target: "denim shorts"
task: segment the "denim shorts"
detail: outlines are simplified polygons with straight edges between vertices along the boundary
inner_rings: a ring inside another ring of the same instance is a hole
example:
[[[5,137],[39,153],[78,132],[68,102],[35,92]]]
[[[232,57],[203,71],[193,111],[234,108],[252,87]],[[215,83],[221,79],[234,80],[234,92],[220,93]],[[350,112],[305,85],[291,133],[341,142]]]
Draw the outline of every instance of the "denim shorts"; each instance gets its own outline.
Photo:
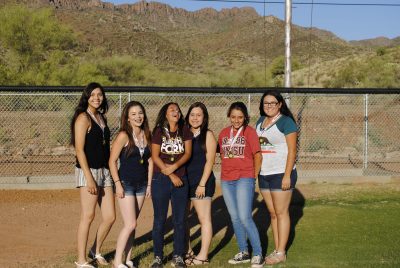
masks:
[[[270,191],[282,191],[282,181],[284,174],[285,173],[281,173],[279,174],[263,175],[259,175],[258,180],[260,190],[263,191],[269,190]],[[290,176],[291,183],[290,187],[290,191],[294,189],[297,181],[297,170],[293,169]]]
[[[124,191],[124,195],[127,196],[142,196],[146,194],[147,185],[145,184],[128,184],[122,181],[121,181]]]

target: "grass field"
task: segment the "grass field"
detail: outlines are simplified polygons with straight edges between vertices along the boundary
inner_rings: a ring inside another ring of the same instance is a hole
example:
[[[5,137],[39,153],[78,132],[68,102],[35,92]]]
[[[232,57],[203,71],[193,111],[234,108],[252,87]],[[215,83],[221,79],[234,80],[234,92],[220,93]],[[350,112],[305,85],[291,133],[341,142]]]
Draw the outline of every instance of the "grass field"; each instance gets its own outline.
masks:
[[[291,208],[293,227],[291,243],[288,252],[288,259],[284,267],[400,267],[400,182],[387,184],[364,184],[354,185],[350,184],[342,185],[322,184],[300,185],[294,196]],[[227,260],[237,253],[237,247],[230,225],[227,226],[229,219],[221,197],[217,197],[213,204],[214,231],[215,235],[210,253],[211,263],[207,267],[233,267],[227,264]],[[254,216],[259,228],[264,251],[270,252],[274,248],[271,233],[268,227],[269,222],[263,202],[259,196],[255,202]],[[134,253],[136,263],[141,267],[148,267],[152,260],[152,243],[150,233],[139,238]],[[199,249],[199,232],[194,215],[190,215],[190,220],[192,228],[191,230],[195,252]],[[70,254],[55,267],[64,267],[72,264],[77,256]],[[170,258],[172,249],[171,232],[166,237],[167,244],[165,249],[166,259]],[[105,243],[105,252],[110,252],[107,257],[112,260],[114,243]],[[237,267],[249,267],[250,265],[238,265]],[[168,259],[166,267],[170,266]]]

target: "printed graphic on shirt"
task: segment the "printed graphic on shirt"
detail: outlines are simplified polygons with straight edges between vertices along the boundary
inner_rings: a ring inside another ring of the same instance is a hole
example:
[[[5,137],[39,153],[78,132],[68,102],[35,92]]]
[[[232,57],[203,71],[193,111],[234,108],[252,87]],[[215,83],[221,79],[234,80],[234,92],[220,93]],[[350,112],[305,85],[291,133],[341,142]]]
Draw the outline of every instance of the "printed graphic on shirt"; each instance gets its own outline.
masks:
[[[177,155],[185,153],[184,144],[182,137],[178,136],[179,137],[172,137],[168,139],[167,137],[163,136],[162,135],[161,152],[161,153],[169,155]]]
[[[244,154],[246,145],[246,141],[244,136],[239,136],[236,140],[234,144],[231,146],[232,139],[225,137],[222,138],[221,148],[221,152],[223,156],[223,158],[244,158]]]
[[[267,137],[259,137],[259,140],[261,148],[261,153],[276,153],[276,149],[274,145],[270,143]]]

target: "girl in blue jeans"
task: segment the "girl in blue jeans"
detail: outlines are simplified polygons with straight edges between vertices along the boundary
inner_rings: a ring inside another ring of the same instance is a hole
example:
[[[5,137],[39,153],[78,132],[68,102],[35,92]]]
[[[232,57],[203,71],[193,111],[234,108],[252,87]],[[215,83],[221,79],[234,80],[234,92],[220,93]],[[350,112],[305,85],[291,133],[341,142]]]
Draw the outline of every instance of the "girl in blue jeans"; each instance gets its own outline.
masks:
[[[152,188],[151,192],[154,212],[153,236],[154,250],[154,260],[150,268],[158,268],[163,267],[163,257],[164,229],[168,211],[169,201],[171,201],[174,230],[174,251],[171,265],[177,268],[186,267],[183,258],[185,251],[185,215],[188,198],[188,183],[184,164],[190,159],[192,151],[192,141],[193,135],[189,128],[185,124],[181,111],[177,103],[170,103],[164,104],[157,117],[152,139],[152,159],[154,163],[154,173],[152,181]]]
[[[246,106],[243,102],[236,102],[231,104],[227,114],[230,121],[231,125],[221,131],[218,141],[220,147],[221,165],[221,184],[223,197],[230,215],[240,252],[227,262],[231,264],[236,264],[250,262],[250,256],[248,251],[247,238],[249,239],[253,250],[253,258],[251,258],[251,267],[256,268],[262,267],[264,262],[258,230],[252,217],[252,209],[255,187],[255,179],[259,173],[262,160],[261,152],[257,134],[254,128],[248,126],[249,121],[249,117]]]

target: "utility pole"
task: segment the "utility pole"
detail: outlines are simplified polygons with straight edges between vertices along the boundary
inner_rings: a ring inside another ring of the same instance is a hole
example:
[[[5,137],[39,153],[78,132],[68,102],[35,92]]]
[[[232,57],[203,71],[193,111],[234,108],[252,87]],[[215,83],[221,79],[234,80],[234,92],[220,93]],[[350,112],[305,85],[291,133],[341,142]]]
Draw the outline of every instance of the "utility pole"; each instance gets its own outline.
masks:
[[[291,34],[292,12],[292,0],[285,0],[285,72],[284,76],[285,80],[284,87],[286,88],[290,88],[291,86]],[[288,105],[290,104],[290,99],[289,94],[285,94],[285,98]]]

